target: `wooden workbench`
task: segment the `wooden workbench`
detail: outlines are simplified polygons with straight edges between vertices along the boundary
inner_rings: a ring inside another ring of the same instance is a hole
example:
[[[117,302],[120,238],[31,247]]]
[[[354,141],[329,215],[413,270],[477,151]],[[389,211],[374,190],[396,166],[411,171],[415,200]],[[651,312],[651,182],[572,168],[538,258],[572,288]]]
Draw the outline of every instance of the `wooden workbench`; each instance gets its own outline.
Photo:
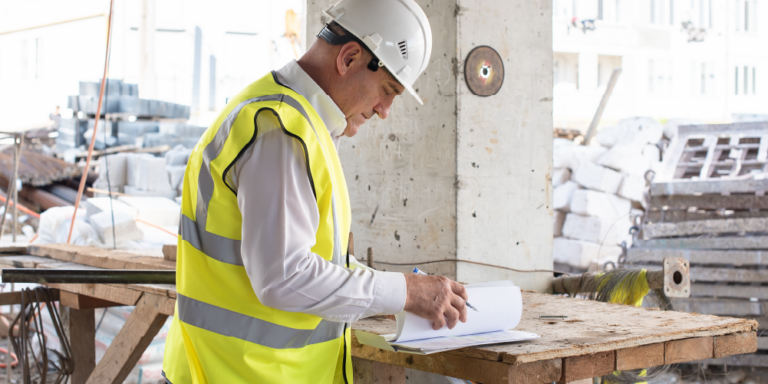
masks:
[[[469,348],[423,356],[391,352],[359,344],[355,336],[356,329],[379,334],[394,333],[395,323],[384,318],[366,319],[353,324],[353,355],[356,383],[405,383],[405,368],[409,368],[471,380],[485,384],[500,383],[562,383],[608,374],[615,370],[628,370],[754,352],[757,347],[756,334],[757,322],[747,320],[647,309],[568,298],[525,291],[523,297],[525,312],[517,329],[541,334],[541,339],[527,342]],[[60,291],[60,302],[76,318],[86,319],[69,323],[71,335],[80,335],[84,343],[73,342],[77,369],[72,383],[121,383],[169,315],[173,314],[176,294],[175,286],[86,284],[49,284]],[[0,267],[51,268],[93,268],[97,267],[147,269],[167,269],[169,262],[163,259],[82,247],[56,245],[28,247],[26,256],[8,256],[0,250]],[[94,367],[92,343],[88,342],[93,336],[93,308],[135,304],[135,309],[99,364]],[[566,315],[568,320],[539,320],[538,315]],[[0,305],[8,304],[12,299],[9,295]]]

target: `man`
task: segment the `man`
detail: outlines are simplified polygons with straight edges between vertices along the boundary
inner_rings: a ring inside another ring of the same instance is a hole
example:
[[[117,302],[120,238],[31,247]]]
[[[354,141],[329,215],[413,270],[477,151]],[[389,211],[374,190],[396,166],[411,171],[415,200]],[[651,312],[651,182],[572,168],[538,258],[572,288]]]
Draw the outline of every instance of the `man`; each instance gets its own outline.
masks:
[[[374,115],[386,119],[394,98],[407,90],[419,100],[411,86],[426,67],[431,51],[431,31],[425,14],[413,0],[342,0],[325,12],[333,21],[318,34],[320,38],[301,59],[251,84],[233,99],[194,149],[185,173],[177,264],[177,309],[166,344],[163,372],[169,383],[352,383],[349,323],[367,316],[393,314],[405,310],[431,320],[435,329],[466,321],[465,292],[461,285],[444,277],[374,271],[356,266],[347,249],[351,219],[348,192],[336,149],[341,136],[353,137],[363,123]]]

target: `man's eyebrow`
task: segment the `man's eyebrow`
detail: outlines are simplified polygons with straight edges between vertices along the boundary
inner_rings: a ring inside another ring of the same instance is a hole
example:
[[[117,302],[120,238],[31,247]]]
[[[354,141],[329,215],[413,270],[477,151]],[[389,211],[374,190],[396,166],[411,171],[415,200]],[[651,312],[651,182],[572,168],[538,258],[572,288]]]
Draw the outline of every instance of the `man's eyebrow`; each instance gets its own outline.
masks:
[[[386,82],[392,92],[397,94],[398,95],[402,95],[404,88],[401,90],[395,85],[398,84],[394,81],[390,80]]]

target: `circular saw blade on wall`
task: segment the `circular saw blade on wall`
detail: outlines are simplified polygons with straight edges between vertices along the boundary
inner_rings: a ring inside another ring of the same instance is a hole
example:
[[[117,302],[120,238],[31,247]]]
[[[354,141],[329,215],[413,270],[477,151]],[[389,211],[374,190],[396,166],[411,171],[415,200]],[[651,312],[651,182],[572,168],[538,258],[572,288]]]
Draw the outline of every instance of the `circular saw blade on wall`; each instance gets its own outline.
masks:
[[[466,82],[469,89],[473,94],[480,96],[488,96],[495,95],[500,89],[503,83],[504,77],[504,66],[502,60],[497,51],[488,46],[477,46],[466,56],[464,72]]]

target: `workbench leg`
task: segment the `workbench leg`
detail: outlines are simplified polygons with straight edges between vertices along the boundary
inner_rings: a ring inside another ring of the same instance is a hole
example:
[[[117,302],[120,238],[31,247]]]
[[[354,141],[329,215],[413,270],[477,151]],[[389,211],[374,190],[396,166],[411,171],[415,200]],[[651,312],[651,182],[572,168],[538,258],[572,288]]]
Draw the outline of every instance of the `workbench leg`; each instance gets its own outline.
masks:
[[[94,369],[95,365],[95,322],[94,309],[77,309],[61,305],[60,310],[61,319],[63,324],[64,330],[70,342],[74,367],[74,371],[71,377],[71,384],[84,384]]]
[[[352,357],[355,384],[406,384],[405,368],[397,366]]]
[[[168,316],[160,312],[167,304],[168,298],[154,294],[144,293],[126,322],[124,326],[116,336],[86,383],[93,384],[122,383],[136,364],[143,353],[164,324]]]

